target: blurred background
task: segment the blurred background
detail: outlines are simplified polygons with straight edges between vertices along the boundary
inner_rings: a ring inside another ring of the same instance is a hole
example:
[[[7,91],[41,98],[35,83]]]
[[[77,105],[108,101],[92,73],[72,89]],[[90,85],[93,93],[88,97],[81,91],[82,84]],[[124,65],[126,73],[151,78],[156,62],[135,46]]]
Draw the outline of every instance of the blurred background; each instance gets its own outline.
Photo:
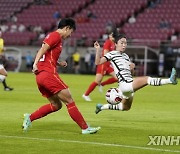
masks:
[[[59,72],[66,73],[89,74],[94,74],[96,67],[94,63],[95,53],[93,46],[94,41],[99,41],[101,45],[102,45],[114,28],[118,28],[119,32],[126,34],[128,41],[128,45],[127,52],[136,66],[135,75],[169,76],[172,67],[176,67],[179,73],[180,67],[180,0],[0,0],[0,26],[5,47],[4,55],[6,59],[6,66],[7,71],[24,72],[31,72],[31,67],[35,56],[38,50],[41,46],[43,40],[47,34],[57,28],[57,24],[63,17],[70,17],[76,20],[77,24],[77,29],[68,40],[64,40],[64,48],[60,59],[68,61],[68,67],[59,69]],[[79,61],[79,66],[74,66],[75,61]]]

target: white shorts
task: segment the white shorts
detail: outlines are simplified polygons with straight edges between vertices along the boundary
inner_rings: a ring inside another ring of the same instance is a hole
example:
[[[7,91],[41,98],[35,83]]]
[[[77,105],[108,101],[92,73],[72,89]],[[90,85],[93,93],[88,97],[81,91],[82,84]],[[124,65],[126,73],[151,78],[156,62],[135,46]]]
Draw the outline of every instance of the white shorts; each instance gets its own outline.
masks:
[[[132,87],[132,82],[128,83],[124,82],[120,82],[122,83],[119,83],[119,87],[118,88],[122,93],[123,98],[127,99],[133,96],[134,94],[133,85]]]
[[[1,63],[0,65],[0,69],[4,69],[4,67]]]

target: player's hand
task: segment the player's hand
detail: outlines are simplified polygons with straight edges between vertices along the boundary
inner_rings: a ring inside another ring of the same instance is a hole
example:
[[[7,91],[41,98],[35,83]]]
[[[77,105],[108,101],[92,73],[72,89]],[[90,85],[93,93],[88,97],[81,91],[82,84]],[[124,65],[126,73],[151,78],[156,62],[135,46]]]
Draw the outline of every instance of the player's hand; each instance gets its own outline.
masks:
[[[101,48],[100,47],[99,43],[97,41],[94,43],[94,47],[97,49]]]
[[[33,64],[33,68],[32,71],[35,75],[36,73],[37,75],[38,69],[36,64]]]
[[[133,63],[130,64],[130,69],[133,70],[135,68],[135,64]]]
[[[66,67],[67,67],[67,62],[65,61],[61,61],[60,63],[59,61],[59,66]]]

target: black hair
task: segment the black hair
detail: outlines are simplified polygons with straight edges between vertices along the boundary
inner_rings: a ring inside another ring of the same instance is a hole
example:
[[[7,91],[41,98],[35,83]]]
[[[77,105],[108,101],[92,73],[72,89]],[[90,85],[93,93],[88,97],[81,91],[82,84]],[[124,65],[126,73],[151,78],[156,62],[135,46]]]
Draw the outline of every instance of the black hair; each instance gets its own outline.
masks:
[[[112,32],[112,37],[115,38],[117,37],[118,33],[118,32],[117,28],[114,28]]]
[[[62,19],[61,19],[58,25],[58,29],[61,29],[67,26],[71,29],[73,29],[75,32],[76,28],[76,24],[74,20],[70,18],[64,18]]]
[[[115,43],[117,44],[118,41],[123,38],[125,38],[127,37],[123,34],[118,34],[115,38]]]

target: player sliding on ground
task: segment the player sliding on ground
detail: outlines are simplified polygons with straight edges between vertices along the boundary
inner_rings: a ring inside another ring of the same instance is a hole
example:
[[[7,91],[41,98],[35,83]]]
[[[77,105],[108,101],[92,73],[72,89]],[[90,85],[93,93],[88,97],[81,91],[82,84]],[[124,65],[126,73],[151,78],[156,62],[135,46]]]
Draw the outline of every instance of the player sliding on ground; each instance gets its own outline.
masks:
[[[124,53],[127,46],[127,40],[125,36],[123,35],[118,35],[115,40],[116,46],[116,50],[110,52],[106,54],[102,57],[100,57],[100,46],[97,41],[96,43],[95,41],[94,46],[96,49],[96,57],[95,61],[96,65],[106,63],[104,62],[110,61],[113,67],[118,80],[119,87],[118,88],[121,93],[122,98],[123,98],[121,102],[117,105],[107,104],[101,105],[103,104],[97,104],[96,107],[96,114],[103,110],[122,110],[120,111],[128,110],[130,109],[133,101],[133,96],[136,91],[148,85],[154,86],[158,86],[170,84],[176,85],[177,84],[176,75],[176,71],[173,67],[172,70],[171,75],[169,79],[153,78],[148,76],[136,77],[134,80],[132,76],[132,72],[134,69],[135,65],[130,60],[129,56],[125,53]]]
[[[69,18],[65,18],[60,20],[57,30],[51,33],[44,39],[42,47],[41,47],[36,56],[33,66],[33,73],[36,74],[36,80],[39,90],[42,94],[42,95],[48,99],[49,103],[40,107],[40,108],[33,112],[34,113],[28,114],[29,113],[24,114],[23,129],[25,131],[27,131],[33,121],[37,120],[61,109],[62,107],[62,102],[66,105],[68,112],[71,118],[78,124],[82,131],[82,134],[92,134],[97,132],[100,128],[101,127],[89,127],[77,107],[72,97],[68,87],[62,80],[59,76],[57,70],[57,66],[62,66],[66,67],[67,65],[68,64],[64,61],[62,62],[58,62],[58,59],[61,53],[62,49],[62,40],[67,38],[70,37],[72,32],[76,29],[76,25],[74,20]]]

